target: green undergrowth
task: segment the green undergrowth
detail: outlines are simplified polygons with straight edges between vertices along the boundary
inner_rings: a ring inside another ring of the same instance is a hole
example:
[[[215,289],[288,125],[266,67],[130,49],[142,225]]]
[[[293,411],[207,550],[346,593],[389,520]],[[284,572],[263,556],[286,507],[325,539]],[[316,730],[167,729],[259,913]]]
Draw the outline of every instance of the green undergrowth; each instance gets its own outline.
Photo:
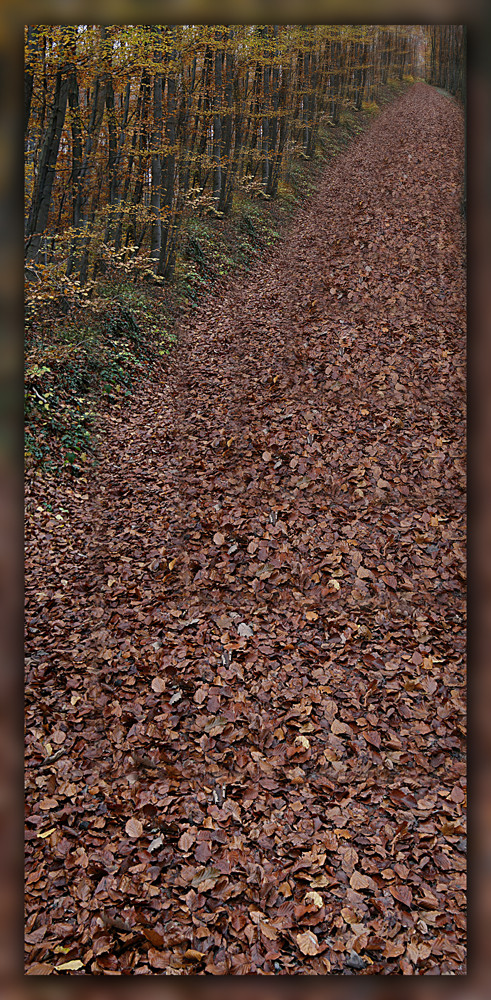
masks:
[[[235,192],[232,211],[224,218],[192,214],[183,226],[173,281],[165,282],[149,280],[141,271],[112,271],[98,277],[88,296],[63,294],[26,309],[25,418],[25,444],[26,468],[59,475],[62,471],[83,481],[91,464],[97,460],[97,417],[105,407],[130,400],[135,386],[143,377],[158,378],[164,364],[171,363],[177,342],[177,322],[184,309],[196,309],[202,297],[234,272],[245,274],[274,247],[294,221],[295,211],[315,192],[319,177],[330,161],[368,128],[377,113],[411,85],[411,80],[387,83],[376,102],[366,103],[360,112],[349,106],[342,109],[339,125],[333,126],[328,119],[321,122],[314,159],[291,154],[274,199],[265,198],[253,183]]]

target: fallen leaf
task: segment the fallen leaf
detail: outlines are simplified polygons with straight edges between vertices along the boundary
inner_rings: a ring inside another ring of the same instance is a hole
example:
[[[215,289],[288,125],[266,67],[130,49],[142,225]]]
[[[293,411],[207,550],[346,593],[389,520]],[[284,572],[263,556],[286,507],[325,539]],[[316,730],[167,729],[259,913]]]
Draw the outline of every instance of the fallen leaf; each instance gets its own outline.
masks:
[[[258,921],[258,925],[262,935],[268,940],[276,940],[278,937],[278,933],[277,929],[271,926],[263,920]]]
[[[219,546],[223,545],[225,542],[225,536],[220,532],[216,532],[213,537],[213,540],[216,545]]]
[[[253,635],[253,631],[252,627],[244,623],[240,623],[238,626],[238,634],[242,637],[250,637]]]
[[[141,822],[137,819],[131,818],[126,822],[125,829],[128,836],[134,839],[138,839],[143,833],[143,826]]]
[[[316,909],[321,909],[324,904],[322,896],[318,892],[314,891],[310,891],[305,894],[304,901],[305,905],[309,906],[312,905],[316,907]]]
[[[373,884],[371,879],[356,871],[354,871],[350,878],[350,886],[356,891],[360,890],[364,890],[368,888]]]
[[[308,739],[304,736],[300,734],[296,734],[298,735],[295,738],[295,744],[300,745],[303,749],[307,749],[310,748],[310,743]]]
[[[170,964],[168,953],[158,951],[154,948],[149,948],[147,955],[148,961],[152,968],[163,969],[168,969]]]
[[[399,886],[389,886],[389,891],[395,899],[402,903],[409,908],[412,906],[412,892],[408,886],[401,885]]]
[[[319,954],[319,943],[315,934],[310,931],[306,931],[303,933],[296,935],[296,940],[302,954],[313,956]]]
[[[190,832],[186,831],[181,836],[178,841],[178,845],[179,849],[185,852],[189,851],[195,842],[195,835]]]
[[[156,693],[159,694],[163,693],[166,689],[166,683],[165,679],[158,677],[154,677],[151,683],[152,690]]]

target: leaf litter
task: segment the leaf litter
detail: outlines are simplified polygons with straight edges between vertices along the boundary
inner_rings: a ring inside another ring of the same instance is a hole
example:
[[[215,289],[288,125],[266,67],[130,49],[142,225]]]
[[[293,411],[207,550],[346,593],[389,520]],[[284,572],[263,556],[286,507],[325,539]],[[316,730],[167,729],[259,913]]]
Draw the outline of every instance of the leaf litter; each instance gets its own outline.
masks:
[[[114,406],[100,420],[100,463],[91,478],[74,483],[33,477],[26,482],[26,974],[321,975],[461,975],[465,970],[465,285],[463,224],[459,213],[463,152],[463,116],[456,102],[419,83],[380,115],[369,131],[330,165],[316,193],[302,208],[279,248],[248,279],[221,287],[183,320],[180,346],[159,385],[144,379],[130,409]]]

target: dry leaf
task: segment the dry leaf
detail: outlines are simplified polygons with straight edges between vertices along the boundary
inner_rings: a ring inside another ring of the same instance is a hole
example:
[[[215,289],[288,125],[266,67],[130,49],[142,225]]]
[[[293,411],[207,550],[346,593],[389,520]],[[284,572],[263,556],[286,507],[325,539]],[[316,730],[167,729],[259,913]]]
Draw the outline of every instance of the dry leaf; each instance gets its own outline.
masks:
[[[160,694],[164,692],[166,688],[166,683],[165,679],[158,677],[154,677],[151,684],[152,689],[155,693]]]
[[[277,929],[271,926],[262,920],[261,919],[258,923],[261,933],[267,940],[276,940],[278,936],[278,932]]]
[[[350,886],[356,891],[360,890],[364,890],[370,887],[372,883],[372,880],[366,876],[354,870],[350,878]]]
[[[309,906],[312,905],[319,909],[323,907],[324,903],[322,897],[318,892],[314,891],[310,891],[305,894],[304,901],[305,905]]]
[[[399,886],[389,886],[389,891],[395,899],[402,903],[406,906],[410,908],[412,905],[412,894],[411,889],[407,886],[401,885]]]
[[[242,637],[250,637],[253,635],[253,631],[252,627],[244,623],[240,623],[238,626],[238,634]]]
[[[125,829],[128,836],[134,839],[138,839],[143,833],[143,826],[141,822],[136,819],[132,818],[126,822]]]
[[[169,969],[169,956],[164,952],[160,952],[153,948],[149,948],[147,955],[148,961],[152,968],[163,969]]]
[[[305,955],[313,956],[319,954],[319,943],[315,934],[310,931],[306,931],[303,933],[296,935],[296,940],[301,952]]]
[[[310,748],[310,743],[308,739],[304,736],[298,733],[294,740],[295,744],[299,745],[303,748],[306,749]]]
[[[194,844],[195,843],[196,835],[186,830],[181,836],[178,841],[178,845],[179,849],[185,852],[189,851]]]

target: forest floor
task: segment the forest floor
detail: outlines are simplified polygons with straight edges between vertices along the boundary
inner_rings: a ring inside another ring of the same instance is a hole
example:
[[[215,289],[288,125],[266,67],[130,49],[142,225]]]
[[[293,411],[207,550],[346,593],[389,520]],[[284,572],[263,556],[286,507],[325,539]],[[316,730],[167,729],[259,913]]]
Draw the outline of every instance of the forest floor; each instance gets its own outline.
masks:
[[[379,115],[370,130],[333,161],[283,241],[252,273],[226,285],[182,319],[179,346],[166,364],[160,384],[143,379],[131,402],[116,404],[100,420],[100,462],[85,483],[30,477],[26,489],[27,602],[26,767],[26,973],[33,975],[461,975],[465,973],[465,235],[460,209],[464,133],[462,111],[452,99],[418,83]]]

